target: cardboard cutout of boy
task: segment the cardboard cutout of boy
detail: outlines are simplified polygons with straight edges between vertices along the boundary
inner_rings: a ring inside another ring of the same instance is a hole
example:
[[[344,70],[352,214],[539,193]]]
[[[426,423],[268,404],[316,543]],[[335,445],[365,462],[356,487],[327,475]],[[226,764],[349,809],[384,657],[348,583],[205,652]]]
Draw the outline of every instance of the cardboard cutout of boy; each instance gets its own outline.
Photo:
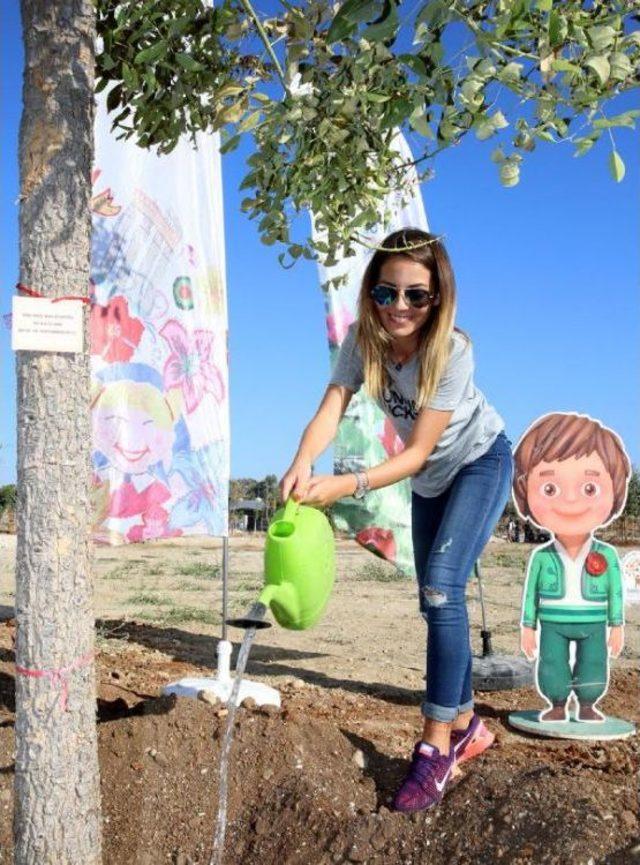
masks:
[[[536,420],[523,435],[515,449],[514,501],[520,516],[552,534],[552,540],[534,549],[530,556],[523,594],[521,629],[521,648],[529,660],[536,658],[536,687],[549,706],[536,716],[542,724],[569,722],[568,705],[572,692],[577,702],[575,721],[602,725],[606,718],[596,706],[608,690],[609,656],[618,657],[624,643],[624,607],[621,568],[615,547],[593,537],[594,530],[612,522],[624,508],[631,471],[630,461],[618,435],[591,417],[572,413],[551,413]],[[575,663],[571,666],[571,645],[575,645]],[[569,725],[577,732],[577,724]]]

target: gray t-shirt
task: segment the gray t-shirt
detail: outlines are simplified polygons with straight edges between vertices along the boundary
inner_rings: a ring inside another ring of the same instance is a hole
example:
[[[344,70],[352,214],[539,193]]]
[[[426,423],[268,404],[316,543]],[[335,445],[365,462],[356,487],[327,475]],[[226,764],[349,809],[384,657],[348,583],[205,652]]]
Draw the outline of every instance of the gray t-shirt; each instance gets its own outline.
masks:
[[[454,331],[451,338],[451,353],[434,395],[428,405],[432,409],[453,411],[450,421],[421,470],[411,478],[412,490],[425,497],[435,497],[447,488],[460,468],[481,456],[490,448],[499,432],[504,429],[504,421],[473,383],[473,356],[471,343],[460,332]],[[407,442],[418,413],[416,406],[418,367],[416,354],[399,369],[389,360],[386,365],[389,381],[379,405],[392,422],[401,439]],[[356,341],[357,322],[350,327],[341,347],[329,383],[343,386],[354,392],[358,391],[364,381],[362,356]]]

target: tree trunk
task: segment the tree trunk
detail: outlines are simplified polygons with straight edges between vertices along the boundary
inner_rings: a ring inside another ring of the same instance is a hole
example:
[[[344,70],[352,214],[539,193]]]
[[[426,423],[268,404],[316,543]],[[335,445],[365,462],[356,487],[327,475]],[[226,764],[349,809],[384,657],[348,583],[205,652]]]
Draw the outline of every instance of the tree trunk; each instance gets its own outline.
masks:
[[[91,576],[90,427],[89,402],[90,389],[87,318],[85,311],[85,351],[80,354],[18,352],[18,485],[16,591],[16,663],[15,862],[19,865],[94,865],[101,861],[101,825],[95,706],[93,585]],[[89,0],[21,0],[25,49],[24,102],[20,133],[20,282],[47,296],[87,295],[90,271],[90,182],[93,154],[95,8]],[[73,669],[56,680],[51,673],[67,666]]]

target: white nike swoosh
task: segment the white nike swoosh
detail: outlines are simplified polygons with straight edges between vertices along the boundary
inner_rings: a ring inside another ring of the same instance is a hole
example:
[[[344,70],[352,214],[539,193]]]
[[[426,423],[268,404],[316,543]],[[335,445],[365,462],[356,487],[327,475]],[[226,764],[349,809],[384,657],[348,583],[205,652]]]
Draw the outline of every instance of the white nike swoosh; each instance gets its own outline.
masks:
[[[441,782],[438,782],[435,778],[434,781],[435,785],[440,794],[443,790],[447,780],[452,770],[451,766],[443,778]]]

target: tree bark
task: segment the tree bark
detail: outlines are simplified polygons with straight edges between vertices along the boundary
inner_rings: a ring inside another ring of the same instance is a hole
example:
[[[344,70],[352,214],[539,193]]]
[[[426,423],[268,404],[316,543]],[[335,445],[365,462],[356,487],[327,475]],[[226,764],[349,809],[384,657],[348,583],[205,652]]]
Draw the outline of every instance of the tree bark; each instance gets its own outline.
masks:
[[[95,705],[93,582],[91,572],[90,519],[90,384],[87,319],[85,311],[85,351],[80,354],[17,352],[18,480],[16,590],[16,665],[15,862],[19,865],[95,865],[101,861],[101,822]],[[25,63],[19,154],[21,183],[20,208],[20,281],[46,296],[87,295],[90,275],[90,199],[93,152],[95,8],[89,0],[21,0]],[[65,667],[74,668],[57,680],[50,674]]]

